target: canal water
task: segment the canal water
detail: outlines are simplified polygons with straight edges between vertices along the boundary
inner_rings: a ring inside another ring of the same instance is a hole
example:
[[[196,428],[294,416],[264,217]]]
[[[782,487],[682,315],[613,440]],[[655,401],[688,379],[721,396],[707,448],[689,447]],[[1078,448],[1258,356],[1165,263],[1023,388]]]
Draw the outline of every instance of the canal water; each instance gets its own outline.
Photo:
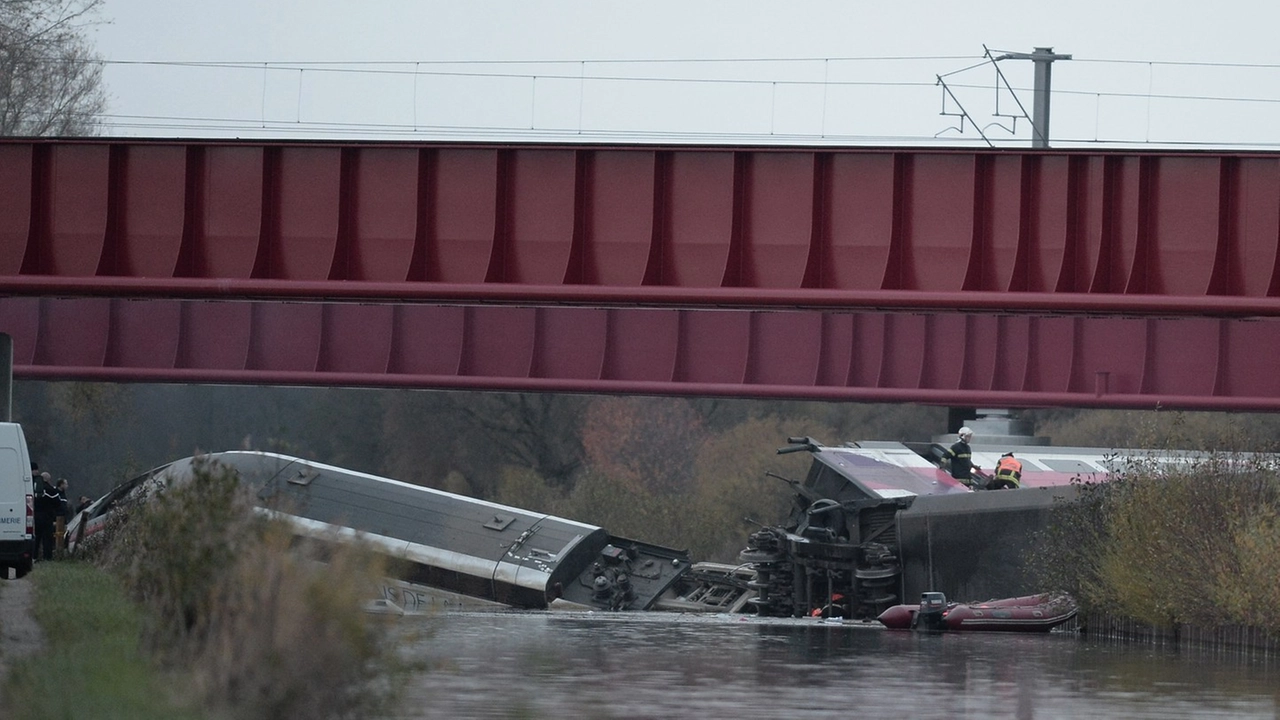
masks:
[[[803,619],[765,620],[745,616],[550,612],[445,613],[397,620],[407,654],[427,667],[413,678],[398,718],[899,718],[1133,719],[1280,718],[1280,658],[1084,639],[1074,634],[959,633],[935,635],[886,630],[871,624]]]

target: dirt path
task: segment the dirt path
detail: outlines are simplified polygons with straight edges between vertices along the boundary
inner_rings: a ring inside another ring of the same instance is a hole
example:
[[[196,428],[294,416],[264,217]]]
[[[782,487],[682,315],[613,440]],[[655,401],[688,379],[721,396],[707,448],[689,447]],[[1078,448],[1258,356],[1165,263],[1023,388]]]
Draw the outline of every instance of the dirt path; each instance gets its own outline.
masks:
[[[35,589],[29,577],[21,580],[0,579],[0,707],[4,707],[3,689],[10,665],[14,662],[41,650],[44,645],[43,632],[35,620],[33,612]]]

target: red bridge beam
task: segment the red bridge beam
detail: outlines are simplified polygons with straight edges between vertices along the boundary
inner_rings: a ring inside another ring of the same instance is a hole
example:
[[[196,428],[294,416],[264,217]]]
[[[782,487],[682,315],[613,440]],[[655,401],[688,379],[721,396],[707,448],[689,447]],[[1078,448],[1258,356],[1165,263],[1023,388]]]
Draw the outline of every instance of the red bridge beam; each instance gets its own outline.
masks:
[[[1280,304],[1280,154],[797,148],[8,140],[0,142],[0,294],[215,297],[409,299],[704,305],[1001,309],[1022,311],[1149,312],[1276,315]]]
[[[395,304],[240,302],[90,298],[0,298],[0,329],[14,338],[15,377],[111,381],[294,384],[803,398],[1003,407],[1049,406],[1272,410],[1280,408],[1280,379],[1272,359],[1280,355],[1280,319],[1121,317],[867,312],[415,305]]]
[[[1198,298],[1180,296],[968,291],[960,292],[793,290],[746,288],[608,287],[493,284],[401,283],[265,280],[144,279],[111,277],[71,278],[20,276],[0,279],[0,294],[19,297],[58,296],[62,297],[155,298],[198,300],[252,300],[374,302],[393,300],[407,304],[428,303],[538,306],[551,304],[571,306],[604,307],[634,306],[687,308],[702,307],[749,309],[867,309],[893,311],[962,311],[980,313],[1118,314],[1123,315],[1233,317],[1280,316],[1280,298],[1213,296]]]

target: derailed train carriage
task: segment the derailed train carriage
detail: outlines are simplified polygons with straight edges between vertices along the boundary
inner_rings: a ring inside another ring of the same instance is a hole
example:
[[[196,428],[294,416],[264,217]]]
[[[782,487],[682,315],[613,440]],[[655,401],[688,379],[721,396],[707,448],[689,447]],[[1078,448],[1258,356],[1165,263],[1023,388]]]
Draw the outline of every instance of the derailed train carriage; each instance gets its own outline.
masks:
[[[647,610],[661,603],[685,602],[672,593],[679,582],[707,570],[692,567],[686,552],[612,535],[602,528],[279,454],[248,451],[229,451],[183,459],[132,479],[94,503],[68,525],[67,535],[71,548],[102,530],[118,503],[155,488],[189,479],[201,466],[230,469],[253,491],[260,508],[291,523],[297,533],[322,539],[354,534],[395,560],[394,573],[381,590],[384,599],[406,610],[421,610],[430,606],[546,608],[553,603],[604,610]],[[704,596],[701,600],[716,605],[723,599]]]
[[[398,571],[382,589],[384,599],[408,611],[436,605],[509,607],[740,612],[782,617],[817,614],[872,619],[887,607],[919,597],[925,591],[943,591],[950,597],[977,599],[1022,595],[1034,591],[1028,565],[1028,546],[1057,503],[1074,496],[1072,478],[1106,478],[1109,460],[1103,450],[1032,446],[975,447],[975,460],[989,468],[1002,452],[1013,450],[1024,464],[1022,489],[974,492],[953,479],[937,464],[938,447],[874,441],[831,448],[809,438],[795,438],[777,452],[809,452],[813,460],[804,480],[787,480],[795,490],[789,522],[752,532],[736,566],[693,562],[687,552],[612,535],[599,527],[278,454],[246,451],[223,452],[178,461],[133,479],[94,503],[67,528],[73,544],[98,531],[117,502],[147,484],[181,481],[202,461],[230,468],[253,489],[261,506],[292,522],[299,533],[319,536],[335,531],[356,532],[395,559]]]
[[[1031,564],[1036,533],[1045,528],[1056,505],[1076,497],[1075,480],[1105,480],[1114,468],[1112,453],[1096,449],[1028,445],[974,446],[974,461],[990,469],[1002,453],[1013,451],[1023,464],[1021,489],[972,491],[940,467],[941,446],[926,444],[911,447],[898,442],[867,442],[829,448],[810,438],[789,438],[790,444],[777,452],[809,452],[814,459],[804,480],[787,480],[795,490],[790,518],[785,525],[765,527],[751,534],[739,559],[753,571],[751,605],[759,614],[784,617],[817,614],[872,619],[890,606],[916,600],[926,591],[943,591],[949,597],[980,599],[1016,596],[1037,591]]]

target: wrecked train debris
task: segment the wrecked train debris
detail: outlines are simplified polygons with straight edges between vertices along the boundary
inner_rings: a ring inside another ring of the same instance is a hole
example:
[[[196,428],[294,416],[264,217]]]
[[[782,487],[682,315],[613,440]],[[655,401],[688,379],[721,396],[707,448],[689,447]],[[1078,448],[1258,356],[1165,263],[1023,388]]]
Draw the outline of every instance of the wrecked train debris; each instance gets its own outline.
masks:
[[[687,552],[613,535],[599,527],[288,456],[265,452],[231,451],[184,459],[144,474],[99,499],[70,524],[68,535],[73,544],[100,530],[115,504],[146,486],[182,481],[203,461],[230,467],[253,489],[261,508],[291,522],[300,534],[318,537],[338,531],[360,536],[400,562],[382,590],[382,600],[407,611],[439,607],[492,607],[752,613],[773,617],[821,616],[873,620],[886,610],[934,590],[962,598],[1018,597],[1039,590],[1031,586],[1027,550],[1035,532],[1044,527],[1054,504],[1073,495],[1072,478],[1108,476],[1107,451],[1033,446],[1013,448],[1024,464],[1021,490],[975,491],[954,479],[937,464],[938,447],[876,441],[829,447],[808,438],[793,438],[777,452],[808,452],[813,460],[803,480],[782,479],[795,489],[788,522],[752,531],[737,564],[694,563]],[[988,468],[1007,448],[976,447],[974,458]]]

